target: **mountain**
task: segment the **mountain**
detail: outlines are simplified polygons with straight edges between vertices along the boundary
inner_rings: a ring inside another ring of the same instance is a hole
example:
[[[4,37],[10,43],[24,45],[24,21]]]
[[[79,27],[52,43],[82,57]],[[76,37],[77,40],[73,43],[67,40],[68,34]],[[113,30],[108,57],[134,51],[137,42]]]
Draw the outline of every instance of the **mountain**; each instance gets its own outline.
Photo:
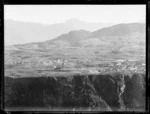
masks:
[[[76,31],[72,31],[67,34],[64,34],[52,40],[48,41],[49,42],[54,42],[59,41],[66,42],[70,44],[70,46],[75,47],[82,46],[80,47],[103,46],[109,46],[124,45],[128,45],[128,46],[133,44],[140,45],[144,45],[145,43],[145,24],[139,23],[131,23],[129,24],[120,24],[104,28],[97,30],[93,32],[86,31],[84,30]]]
[[[106,27],[93,32],[92,33],[90,36],[91,37],[95,37],[110,36],[124,36],[129,34],[136,33],[136,32],[141,33],[143,34],[145,31],[145,24],[141,23],[131,23],[129,24],[118,24],[110,27]]]
[[[47,49],[55,47],[93,47],[114,48],[120,49],[124,46],[126,46],[126,48],[132,47],[137,48],[140,46],[145,46],[145,24],[141,23],[131,23],[127,24],[119,24],[108,27],[103,28],[95,31],[94,32],[90,32],[85,30],[77,30],[71,31],[65,34],[63,34],[53,39],[44,41],[45,42],[29,43],[30,44],[17,45],[15,46],[31,49]]]
[[[142,44],[140,45],[144,44],[145,40],[145,24],[141,23],[130,23],[128,24],[119,24],[112,26],[103,28],[93,32],[89,35],[87,39],[92,39],[90,38],[97,40],[96,44],[97,42],[97,45],[99,41],[100,45],[103,43],[107,43],[116,44],[114,45],[119,44]]]
[[[85,40],[83,39],[87,38],[88,35],[89,37],[90,32],[85,30],[80,30],[76,31],[72,31],[67,34],[64,34],[50,41],[51,42],[52,41],[53,42],[62,41],[66,42],[70,44],[70,46],[76,47],[80,46],[80,41]]]
[[[10,20],[5,20],[5,45],[22,44],[26,43],[42,41],[50,39],[57,37],[62,34],[70,31],[75,30],[75,28],[62,23],[54,24],[50,25],[46,25],[38,23],[26,22]]]
[[[14,45],[15,47],[25,49],[48,49],[60,47],[76,47],[80,46],[80,41],[84,40],[90,33],[89,31],[83,30],[77,30],[75,31],[70,31],[69,33],[60,35],[60,36],[55,38],[51,40],[49,40],[42,42],[31,43],[23,44]],[[6,50],[7,48],[7,50],[11,48],[8,48],[13,46],[7,46]]]
[[[5,23],[5,45],[23,44],[28,43],[35,42],[39,42],[52,39],[57,37],[63,34],[67,33],[71,31],[83,29],[89,31],[93,31],[103,27],[106,26],[110,25],[110,24],[92,23],[82,21],[75,19],[70,19],[62,23],[50,24],[46,24],[48,25],[37,23],[29,22],[17,21],[9,19],[10,20],[5,20],[4,25]]]

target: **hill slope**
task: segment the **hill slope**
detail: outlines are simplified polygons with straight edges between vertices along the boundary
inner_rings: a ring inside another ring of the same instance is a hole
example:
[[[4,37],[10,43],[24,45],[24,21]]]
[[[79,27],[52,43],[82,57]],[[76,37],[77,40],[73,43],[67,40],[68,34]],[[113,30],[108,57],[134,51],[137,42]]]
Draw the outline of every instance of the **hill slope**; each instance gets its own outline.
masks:
[[[82,21],[75,19],[70,19],[66,21],[61,23],[51,24],[46,24],[48,25],[38,23],[28,22],[18,21],[12,20],[8,19],[10,20],[5,20],[5,45],[23,44],[25,43],[36,42],[48,40],[55,38],[63,34],[70,32],[70,31],[84,29],[88,31],[93,31],[106,26],[113,25],[111,24],[91,23]]]

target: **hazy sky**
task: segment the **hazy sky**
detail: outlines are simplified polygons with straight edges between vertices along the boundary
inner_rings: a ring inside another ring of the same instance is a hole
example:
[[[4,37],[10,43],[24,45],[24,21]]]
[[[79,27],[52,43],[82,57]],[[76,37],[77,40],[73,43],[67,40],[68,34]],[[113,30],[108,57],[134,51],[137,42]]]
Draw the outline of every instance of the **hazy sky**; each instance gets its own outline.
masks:
[[[50,24],[62,22],[71,18],[75,18],[81,20],[89,22],[93,22],[112,23],[126,23],[141,21],[145,21],[146,13],[146,6],[144,5],[4,5],[4,18],[6,19],[10,19],[22,21],[39,22],[39,23]]]

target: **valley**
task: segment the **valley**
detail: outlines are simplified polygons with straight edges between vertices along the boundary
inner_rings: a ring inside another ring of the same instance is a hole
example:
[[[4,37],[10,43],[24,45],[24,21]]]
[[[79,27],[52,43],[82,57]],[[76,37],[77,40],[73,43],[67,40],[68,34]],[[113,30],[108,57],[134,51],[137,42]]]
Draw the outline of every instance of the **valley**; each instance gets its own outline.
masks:
[[[120,24],[107,27],[91,32],[86,30],[74,30],[59,36],[53,39],[44,41],[24,44],[17,44],[5,47],[4,54],[5,52],[5,74],[5,96],[6,110],[15,110],[24,108],[24,110],[46,110],[50,111],[57,110],[65,110],[76,111],[80,110],[91,111],[145,111],[145,88],[146,60],[146,52],[145,29],[145,24],[141,23],[131,23],[129,24]]]

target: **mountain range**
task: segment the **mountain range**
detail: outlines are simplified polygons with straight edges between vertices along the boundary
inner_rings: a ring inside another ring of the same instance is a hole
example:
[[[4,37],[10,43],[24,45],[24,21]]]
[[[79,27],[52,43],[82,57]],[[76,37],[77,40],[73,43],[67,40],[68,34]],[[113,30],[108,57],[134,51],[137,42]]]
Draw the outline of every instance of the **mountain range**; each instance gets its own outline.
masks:
[[[130,23],[128,24],[119,24],[104,28],[96,30],[97,31],[92,32],[85,30],[79,30],[71,31],[65,34],[63,34],[53,39],[44,41],[42,42],[31,43],[25,44],[15,45],[15,47],[20,47],[26,49],[46,49],[62,47],[110,47],[115,48],[126,46],[130,47],[130,46],[134,47],[145,46],[145,24],[141,23]]]
[[[83,57],[91,59],[99,59],[102,61],[112,61],[120,59],[142,60],[145,60],[146,43],[145,39],[146,39],[145,33],[146,29],[145,24],[141,23],[127,23],[125,24],[120,24],[114,25],[107,27],[102,28],[92,32],[85,30],[74,30],[67,33],[61,35],[52,39],[40,42],[29,43],[23,44],[18,44],[9,46],[5,46],[5,56],[7,61],[16,58],[16,59],[21,56],[23,56],[23,58],[37,58],[44,59],[49,58],[53,59],[60,58],[60,59],[65,58],[78,58],[79,60],[83,58]]]
[[[112,25],[112,23],[94,23],[86,22],[75,19],[70,19],[65,21],[61,23],[51,24],[45,24],[29,22],[17,21],[9,19],[10,20],[5,20],[4,24],[5,30],[5,45],[8,46],[6,45],[22,44],[34,42],[39,42],[52,39],[57,37],[63,34],[70,32],[70,31],[83,29],[89,31],[94,31],[104,27]]]

